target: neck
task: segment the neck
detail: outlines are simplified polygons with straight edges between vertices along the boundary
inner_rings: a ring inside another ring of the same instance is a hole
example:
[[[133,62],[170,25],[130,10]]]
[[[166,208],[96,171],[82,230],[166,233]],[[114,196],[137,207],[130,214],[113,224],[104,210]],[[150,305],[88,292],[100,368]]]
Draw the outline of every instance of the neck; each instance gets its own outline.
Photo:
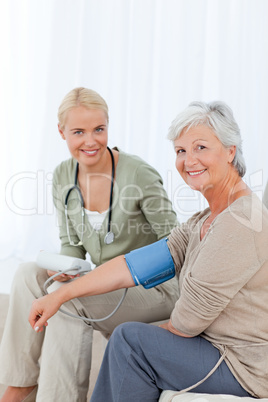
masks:
[[[207,200],[211,211],[211,215],[216,216],[234,202],[234,201],[243,196],[248,195],[252,192],[251,191],[246,184],[241,178],[238,174],[237,176],[222,185],[220,185],[216,188],[207,190],[203,192],[203,194]]]

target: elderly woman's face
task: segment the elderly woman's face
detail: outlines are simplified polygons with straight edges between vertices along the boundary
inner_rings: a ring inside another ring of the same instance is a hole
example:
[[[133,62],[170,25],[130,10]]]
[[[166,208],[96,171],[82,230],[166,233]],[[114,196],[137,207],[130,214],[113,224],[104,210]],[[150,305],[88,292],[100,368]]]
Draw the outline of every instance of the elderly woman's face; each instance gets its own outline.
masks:
[[[174,146],[176,154],[176,167],[185,182],[192,188],[203,192],[209,188],[213,188],[219,185],[223,185],[230,175],[234,174],[234,169],[231,163],[235,155],[235,146],[226,149],[215,135],[212,129],[206,126],[201,125],[190,128],[188,131],[184,130],[179,137],[174,142]]]

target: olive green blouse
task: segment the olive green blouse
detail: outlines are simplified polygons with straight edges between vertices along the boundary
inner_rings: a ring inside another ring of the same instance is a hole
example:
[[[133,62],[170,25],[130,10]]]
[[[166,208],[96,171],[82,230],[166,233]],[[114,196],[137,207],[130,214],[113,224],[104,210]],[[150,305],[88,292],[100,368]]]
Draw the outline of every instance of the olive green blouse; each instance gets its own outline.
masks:
[[[107,232],[108,220],[108,211],[100,231],[95,231],[85,215],[83,224],[81,203],[78,192],[74,189],[70,194],[68,201],[68,220],[71,239],[76,245],[82,237],[83,230],[83,246],[71,246],[68,238],[64,211],[65,199],[67,192],[74,184],[77,161],[72,158],[61,163],[55,170],[53,177],[53,199],[57,210],[61,244],[61,254],[73,256],[84,259],[88,251],[94,264],[99,265],[117,256],[159,240],[169,234],[178,223],[175,213],[164,189],[162,180],[158,172],[139,157],[125,153],[120,150],[118,163],[116,168],[114,185],[111,229],[115,235],[114,243],[108,245],[103,241]]]

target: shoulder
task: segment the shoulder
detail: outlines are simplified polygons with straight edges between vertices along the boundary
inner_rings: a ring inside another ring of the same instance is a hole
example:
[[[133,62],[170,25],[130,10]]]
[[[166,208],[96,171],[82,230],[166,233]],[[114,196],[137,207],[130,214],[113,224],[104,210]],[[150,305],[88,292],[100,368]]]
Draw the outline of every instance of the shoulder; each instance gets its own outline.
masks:
[[[268,212],[260,200],[254,193],[250,195],[241,197],[232,204],[218,216],[212,224],[209,230],[209,234],[207,240],[216,250],[219,245],[224,248],[228,248],[230,253],[232,249],[236,259],[238,249],[240,253],[240,259],[245,258],[252,259],[256,258],[260,261],[264,261],[268,259],[268,249],[267,245],[268,231]]]
[[[182,223],[174,228],[171,232],[170,239],[175,238],[175,239],[179,236],[187,236],[188,238],[193,235],[200,232],[200,227],[199,223],[204,220],[208,217],[210,213],[210,210],[211,209],[207,208],[202,211],[197,212],[190,218],[185,222]]]
[[[152,167],[140,157],[136,155],[128,153],[127,153],[116,147],[114,149],[118,151],[119,153],[119,157],[120,163],[125,164],[132,167],[138,167],[141,165]]]
[[[268,212],[261,200],[253,193],[246,196],[241,197],[234,202],[227,208],[221,213],[216,221],[222,225],[227,224],[229,229],[236,230],[247,230],[255,232],[268,232]]]
[[[117,148],[114,148],[119,151],[119,166],[120,170],[123,169],[128,173],[130,173],[135,174],[138,178],[139,180],[150,179],[150,181],[153,176],[162,182],[162,179],[158,171],[148,163],[145,161],[140,157],[139,156],[127,153]]]
[[[197,212],[190,217],[183,225],[187,226],[188,227],[190,231],[202,220],[205,220],[210,214],[210,209],[208,208],[203,209],[205,210],[199,211]]]
[[[77,161],[75,159],[71,158],[69,159],[64,161],[59,164],[55,169],[53,173],[53,181],[58,183],[65,184],[69,184],[74,182],[74,178]]]

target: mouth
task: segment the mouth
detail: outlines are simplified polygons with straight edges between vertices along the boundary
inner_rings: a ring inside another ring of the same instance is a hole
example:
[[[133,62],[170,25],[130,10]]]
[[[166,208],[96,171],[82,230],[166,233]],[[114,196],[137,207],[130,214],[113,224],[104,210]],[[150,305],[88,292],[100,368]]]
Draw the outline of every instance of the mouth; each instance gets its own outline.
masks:
[[[99,150],[94,149],[96,150],[91,150],[91,151],[89,150],[81,149],[81,152],[87,155],[92,156],[96,155],[98,151]]]
[[[187,174],[191,176],[192,178],[192,176],[196,176],[200,175],[207,170],[205,169],[197,171],[188,171]]]

